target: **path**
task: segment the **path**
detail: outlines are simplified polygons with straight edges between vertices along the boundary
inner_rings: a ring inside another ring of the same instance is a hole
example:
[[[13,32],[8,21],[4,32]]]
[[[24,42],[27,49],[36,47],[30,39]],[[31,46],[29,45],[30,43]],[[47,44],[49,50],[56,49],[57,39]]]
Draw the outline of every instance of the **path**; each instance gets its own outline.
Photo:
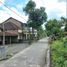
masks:
[[[46,62],[45,58],[46,60],[46,54],[48,47],[48,42],[47,38],[45,38],[38,41],[38,42],[33,44],[29,47],[25,49],[19,53],[17,54],[13,57],[4,63],[5,64],[0,65],[0,67],[44,67],[44,66]]]

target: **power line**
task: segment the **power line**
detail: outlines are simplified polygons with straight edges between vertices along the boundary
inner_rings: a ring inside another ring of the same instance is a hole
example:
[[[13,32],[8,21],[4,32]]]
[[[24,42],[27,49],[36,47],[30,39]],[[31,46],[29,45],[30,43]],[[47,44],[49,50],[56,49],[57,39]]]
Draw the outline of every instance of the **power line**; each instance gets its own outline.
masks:
[[[8,5],[3,4],[0,0],[0,3],[10,10],[12,12],[21,18],[23,18],[26,22],[26,19],[25,19],[21,16],[18,14],[13,10],[8,7],[6,6]]]
[[[0,3],[10,10],[12,12],[21,18],[23,18],[26,22],[26,19],[25,19],[13,10],[8,7],[8,6],[4,4],[0,1]],[[44,6],[44,0],[41,0],[41,1],[43,4]]]

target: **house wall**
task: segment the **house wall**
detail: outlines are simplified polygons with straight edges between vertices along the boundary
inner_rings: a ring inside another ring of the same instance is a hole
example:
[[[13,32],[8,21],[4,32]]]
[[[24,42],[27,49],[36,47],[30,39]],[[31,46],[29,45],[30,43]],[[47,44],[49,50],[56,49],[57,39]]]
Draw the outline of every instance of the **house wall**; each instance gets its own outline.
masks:
[[[17,36],[5,36],[5,44],[17,43],[18,43],[18,41]],[[4,44],[3,43],[3,36],[0,36],[0,45]]]

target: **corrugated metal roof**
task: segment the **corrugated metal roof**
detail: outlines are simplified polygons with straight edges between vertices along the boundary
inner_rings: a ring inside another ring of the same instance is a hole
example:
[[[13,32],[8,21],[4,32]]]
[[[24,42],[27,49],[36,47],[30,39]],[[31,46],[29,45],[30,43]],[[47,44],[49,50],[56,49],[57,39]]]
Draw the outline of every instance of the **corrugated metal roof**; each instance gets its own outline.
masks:
[[[4,29],[6,30],[13,30],[22,29],[26,26],[28,25],[25,23],[23,23],[11,17],[5,21],[4,22],[0,24],[0,28],[2,28],[3,30],[3,23],[4,25]]]
[[[4,26],[4,30],[14,30],[21,29],[13,23],[11,22],[7,22],[9,23],[5,23]],[[1,28],[3,29],[3,24],[1,24],[0,27]]]
[[[11,17],[5,21],[4,22],[0,24],[0,29],[3,30],[3,26],[4,24],[5,36],[17,36],[18,34],[18,30],[25,30],[26,27],[27,29],[28,30],[27,26],[28,27],[26,23],[23,23]],[[3,36],[3,32],[0,32],[0,36]]]

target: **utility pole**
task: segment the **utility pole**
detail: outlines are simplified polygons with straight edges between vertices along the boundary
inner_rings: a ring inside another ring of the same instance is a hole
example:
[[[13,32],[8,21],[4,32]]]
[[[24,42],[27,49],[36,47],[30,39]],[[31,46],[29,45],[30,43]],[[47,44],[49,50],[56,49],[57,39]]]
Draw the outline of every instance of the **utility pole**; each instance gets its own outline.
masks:
[[[1,56],[2,54],[1,59],[6,59],[6,54],[7,56],[6,52],[5,41],[5,29],[4,22],[2,26],[3,26],[3,46],[1,48]]]
[[[4,22],[3,25],[3,47],[5,44],[5,33]]]

